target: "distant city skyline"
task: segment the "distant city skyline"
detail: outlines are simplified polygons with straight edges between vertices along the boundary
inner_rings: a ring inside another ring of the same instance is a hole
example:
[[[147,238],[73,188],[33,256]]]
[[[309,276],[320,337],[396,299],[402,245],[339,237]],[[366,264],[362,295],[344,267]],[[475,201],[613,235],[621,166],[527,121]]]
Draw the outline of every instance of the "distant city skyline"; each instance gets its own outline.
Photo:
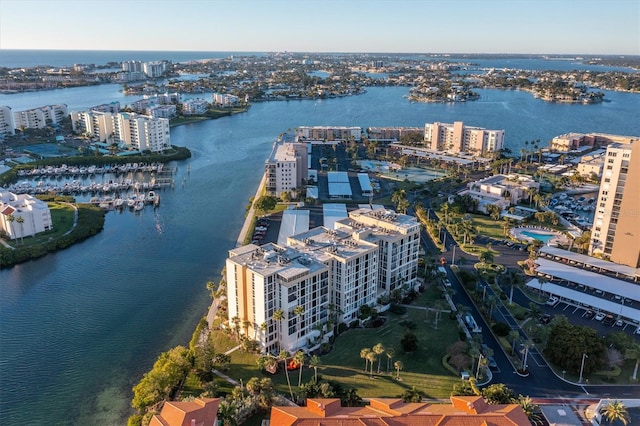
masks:
[[[268,52],[273,51],[308,52],[474,53],[572,54],[607,55],[640,55],[640,0],[448,0],[371,0],[323,1],[247,0],[181,1],[169,0],[107,1],[85,0],[0,0],[0,49],[119,50]]]

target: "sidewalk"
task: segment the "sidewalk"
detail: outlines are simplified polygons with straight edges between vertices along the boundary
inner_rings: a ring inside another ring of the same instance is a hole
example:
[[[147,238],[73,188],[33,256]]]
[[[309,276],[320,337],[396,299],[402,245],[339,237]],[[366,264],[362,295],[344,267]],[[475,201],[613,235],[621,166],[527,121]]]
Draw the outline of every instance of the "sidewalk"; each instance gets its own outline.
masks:
[[[246,236],[249,231],[253,218],[255,214],[255,210],[253,205],[253,203],[247,213],[243,226],[239,234],[238,239],[236,243],[236,247],[239,247],[243,245]],[[256,193],[254,197],[254,201],[258,199],[261,195],[263,191],[266,184],[266,175],[263,174],[263,176],[257,189]]]

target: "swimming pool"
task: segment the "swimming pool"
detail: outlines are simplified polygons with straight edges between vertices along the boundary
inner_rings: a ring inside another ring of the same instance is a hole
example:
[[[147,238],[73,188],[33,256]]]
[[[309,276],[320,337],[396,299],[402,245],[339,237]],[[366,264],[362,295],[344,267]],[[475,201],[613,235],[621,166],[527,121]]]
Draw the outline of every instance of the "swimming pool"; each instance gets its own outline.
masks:
[[[520,234],[525,236],[539,240],[546,244],[546,243],[552,239],[557,237],[557,235],[552,234],[535,232],[531,231],[521,231]]]

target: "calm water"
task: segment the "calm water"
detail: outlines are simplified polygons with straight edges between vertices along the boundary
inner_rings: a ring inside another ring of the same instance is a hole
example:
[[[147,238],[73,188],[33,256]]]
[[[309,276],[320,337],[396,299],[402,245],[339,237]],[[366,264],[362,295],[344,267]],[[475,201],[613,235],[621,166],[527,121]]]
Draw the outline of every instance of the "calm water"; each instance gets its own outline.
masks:
[[[75,424],[123,425],[130,411],[131,388],[150,367],[159,353],[175,345],[187,343],[198,319],[205,314],[209,300],[205,287],[206,280],[218,280],[228,249],[233,247],[244,217],[244,208],[260,179],[265,159],[277,134],[302,125],[422,126],[425,122],[463,120],[466,124],[506,130],[506,143],[517,155],[525,140],[547,141],[555,135],[570,132],[604,132],[640,136],[640,95],[606,93],[611,102],[588,106],[549,104],[517,91],[483,90],[479,101],[460,104],[412,104],[402,97],[408,88],[371,88],[365,95],[331,100],[258,103],[245,114],[174,128],[171,142],[191,148],[194,158],[179,164],[176,189],[162,192],[162,204],[156,215],[148,209],[141,215],[108,213],[104,232],[65,251],[0,272],[0,417],[2,425]],[[118,99],[117,85],[0,97],[0,103],[19,108],[62,102],[79,107]],[[155,224],[159,223],[165,232],[159,233]]]

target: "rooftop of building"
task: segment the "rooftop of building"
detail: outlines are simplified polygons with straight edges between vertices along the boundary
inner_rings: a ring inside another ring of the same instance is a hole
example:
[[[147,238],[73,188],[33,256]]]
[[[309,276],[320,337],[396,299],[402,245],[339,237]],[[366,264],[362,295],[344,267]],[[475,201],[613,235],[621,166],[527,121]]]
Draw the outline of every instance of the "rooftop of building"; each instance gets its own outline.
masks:
[[[470,397],[451,397],[451,404],[413,403],[405,403],[400,399],[372,398],[369,405],[362,407],[341,407],[339,399],[307,399],[307,407],[273,407],[271,413],[270,424],[275,426],[304,425],[339,425],[343,426],[356,425],[427,425],[491,425],[499,426],[504,425],[526,425],[530,423],[519,404],[489,405],[480,397],[472,396]]]

